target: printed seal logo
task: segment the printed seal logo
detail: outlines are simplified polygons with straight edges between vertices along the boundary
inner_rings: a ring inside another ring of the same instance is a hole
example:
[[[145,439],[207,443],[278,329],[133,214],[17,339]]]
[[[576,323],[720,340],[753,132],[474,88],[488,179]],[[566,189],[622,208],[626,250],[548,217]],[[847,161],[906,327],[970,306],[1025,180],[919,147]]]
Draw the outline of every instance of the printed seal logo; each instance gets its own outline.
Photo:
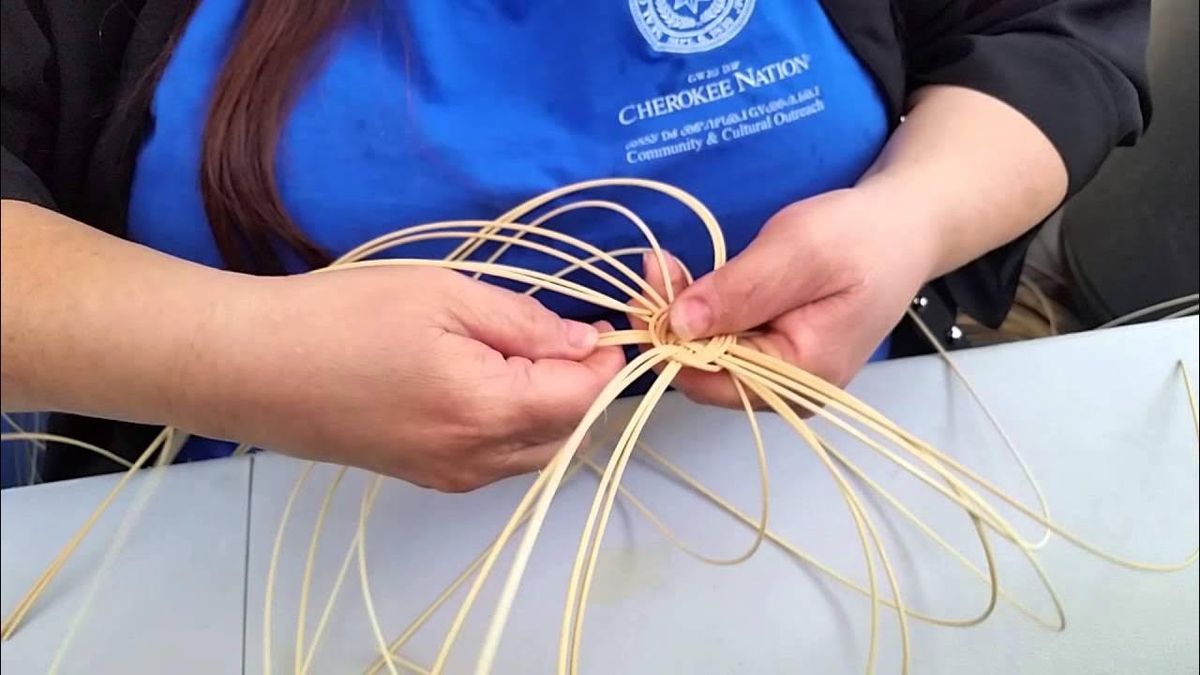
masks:
[[[724,44],[736,36],[744,27],[752,14],[755,0],[629,0],[630,9],[638,29],[653,49],[657,51],[675,53],[694,53],[708,51]]]

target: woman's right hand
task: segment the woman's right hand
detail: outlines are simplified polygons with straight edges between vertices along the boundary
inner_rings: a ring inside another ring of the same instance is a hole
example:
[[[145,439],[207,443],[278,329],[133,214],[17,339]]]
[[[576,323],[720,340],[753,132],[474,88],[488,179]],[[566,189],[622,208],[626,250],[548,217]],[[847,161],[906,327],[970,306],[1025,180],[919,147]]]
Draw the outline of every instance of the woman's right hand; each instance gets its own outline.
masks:
[[[202,340],[185,380],[206,382],[198,387],[180,386],[190,393],[178,402],[188,408],[180,417],[196,420],[196,431],[302,457],[357,466],[444,491],[463,491],[545,466],[601,390],[625,362],[620,348],[596,348],[597,327],[560,319],[534,299],[444,270],[405,268],[364,268],[282,278],[241,278],[242,291],[231,294],[204,324]]]
[[[59,411],[152,424],[171,424],[198,435],[229,439],[309,458],[358,466],[444,490],[464,490],[544,466],[607,382],[624,365],[620,348],[595,349],[595,331],[560,319],[532,299],[445,270],[410,268],[361,268],[290,277],[265,278],[239,275],[188,262],[109,235],[34,204],[0,199],[0,285],[3,289],[0,364],[0,406],[6,411]]]

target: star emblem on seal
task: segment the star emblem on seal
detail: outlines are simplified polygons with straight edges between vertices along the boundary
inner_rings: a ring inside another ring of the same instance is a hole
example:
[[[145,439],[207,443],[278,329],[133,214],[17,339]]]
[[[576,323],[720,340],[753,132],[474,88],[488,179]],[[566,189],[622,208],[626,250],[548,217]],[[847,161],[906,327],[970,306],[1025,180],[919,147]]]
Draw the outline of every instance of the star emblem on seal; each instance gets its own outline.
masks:
[[[711,2],[711,0],[675,0],[673,9],[678,10],[684,7],[688,8],[694,16],[700,14],[699,6],[702,1],[706,1]]]
[[[734,39],[748,23],[757,0],[628,0],[632,19],[649,46],[655,51],[682,54],[706,52],[721,46]]]

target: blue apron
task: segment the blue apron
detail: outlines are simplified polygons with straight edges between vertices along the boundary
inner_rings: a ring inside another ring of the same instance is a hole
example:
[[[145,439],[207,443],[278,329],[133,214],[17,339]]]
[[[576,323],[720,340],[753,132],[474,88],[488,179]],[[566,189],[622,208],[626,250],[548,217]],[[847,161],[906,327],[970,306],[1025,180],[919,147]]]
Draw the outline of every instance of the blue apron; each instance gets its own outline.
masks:
[[[493,218],[517,203],[564,184],[598,177],[635,176],[676,184],[704,201],[721,222],[731,256],[746,247],[769,217],[795,200],[853,185],[881,150],[889,129],[885,106],[876,86],[815,0],[614,0],[587,2],[512,0],[420,2],[382,0],[352,16],[332,34],[327,56],[304,85],[282,129],[275,166],[286,211],[309,237],[334,255],[399,227],[442,220]],[[158,250],[212,266],[223,266],[202,206],[199,184],[201,137],[212,90],[243,10],[241,0],[202,0],[161,78],[151,107],[155,122],[136,164],[129,214],[129,237]],[[605,194],[632,208],[652,227],[661,244],[698,275],[712,268],[711,244],[698,222],[678,205],[657,195],[621,190]],[[608,250],[645,245],[636,228],[613,215],[589,210],[559,219],[554,227]],[[584,320],[615,319],[606,310],[545,293],[542,301],[559,314]],[[520,249],[507,252],[502,262],[549,272],[560,270],[562,262]],[[406,257],[443,257],[455,244],[444,240],[412,244],[397,253]],[[184,453],[192,458],[228,453],[228,444],[191,444]],[[587,276],[571,277],[607,291],[612,289]],[[300,261],[286,257],[292,271],[304,271]]]

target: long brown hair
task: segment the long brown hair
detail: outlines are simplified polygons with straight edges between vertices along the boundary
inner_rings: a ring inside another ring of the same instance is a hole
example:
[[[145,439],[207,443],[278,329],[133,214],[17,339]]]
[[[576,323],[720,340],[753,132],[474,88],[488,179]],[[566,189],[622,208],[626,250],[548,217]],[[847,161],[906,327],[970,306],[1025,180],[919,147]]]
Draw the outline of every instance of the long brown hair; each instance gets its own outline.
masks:
[[[317,64],[327,36],[346,16],[356,0],[249,0],[231,49],[218,79],[202,137],[201,190],[206,213],[220,253],[229,269],[264,274],[282,274],[284,269],[279,246],[292,250],[309,267],[325,266],[332,257],[304,235],[284,210],[275,177],[275,157],[279,134],[300,85]]]

